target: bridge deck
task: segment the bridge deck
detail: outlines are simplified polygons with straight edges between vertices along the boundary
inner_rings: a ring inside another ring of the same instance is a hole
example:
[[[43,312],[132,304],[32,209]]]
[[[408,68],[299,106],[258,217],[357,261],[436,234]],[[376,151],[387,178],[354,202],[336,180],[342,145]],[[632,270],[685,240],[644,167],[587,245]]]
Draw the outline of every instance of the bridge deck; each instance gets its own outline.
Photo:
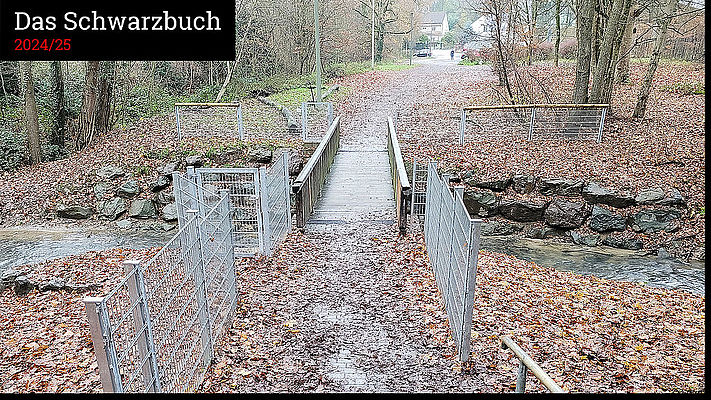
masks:
[[[392,224],[394,220],[395,210],[394,194],[391,182],[388,154],[386,150],[341,150],[336,155],[332,166],[314,211],[307,225],[336,224],[359,222],[366,222]]]

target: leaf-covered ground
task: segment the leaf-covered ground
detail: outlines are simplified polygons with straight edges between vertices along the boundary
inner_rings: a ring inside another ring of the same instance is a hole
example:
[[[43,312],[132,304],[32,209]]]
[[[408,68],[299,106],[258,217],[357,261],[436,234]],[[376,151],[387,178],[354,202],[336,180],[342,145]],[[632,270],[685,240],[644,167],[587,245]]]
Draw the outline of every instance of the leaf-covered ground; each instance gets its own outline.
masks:
[[[415,156],[419,161],[436,160],[441,169],[455,172],[473,170],[482,178],[499,178],[519,173],[546,177],[583,179],[635,194],[642,189],[658,187],[668,190],[676,187],[688,201],[688,208],[682,211],[682,228],[672,234],[663,232],[648,234],[624,233],[641,239],[653,249],[679,239],[689,251],[705,244],[705,103],[703,94],[694,94],[684,87],[704,84],[705,72],[704,64],[677,63],[669,61],[661,63],[657,71],[645,118],[638,121],[630,118],[647,64],[632,62],[630,84],[616,85],[601,144],[591,140],[563,140],[527,141],[525,135],[497,137],[495,132],[481,137],[471,136],[462,147],[458,143],[460,108],[469,105],[493,105],[502,103],[496,78],[489,66],[426,65],[410,70],[395,72],[372,72],[342,78],[339,83],[354,88],[348,97],[335,105],[338,113],[348,116],[358,115],[366,108],[377,107],[377,112],[394,117],[406,164]],[[563,63],[558,68],[541,62],[530,67],[519,67],[520,80],[532,103],[569,103],[572,96],[575,68],[574,64]],[[344,118],[344,141],[348,142],[350,133],[362,120]],[[625,215],[637,211],[636,207],[620,211]]]
[[[177,163],[178,170],[185,171],[185,157],[189,155],[201,155],[211,166],[256,166],[248,157],[249,150],[259,146],[273,149],[280,147],[291,147],[300,148],[299,133],[282,135],[266,134],[265,129],[256,127],[268,125],[272,129],[286,132],[285,123],[281,114],[256,100],[245,100],[243,112],[248,142],[240,142],[237,138],[189,136],[178,142],[175,114],[154,117],[140,121],[126,128],[119,128],[100,136],[94,145],[65,159],[21,168],[13,172],[0,172],[0,227],[23,225],[94,225],[105,226],[108,222],[97,220],[95,216],[88,220],[76,221],[57,218],[56,211],[58,204],[75,204],[93,208],[97,200],[93,187],[97,183],[105,180],[95,176],[95,171],[103,166],[111,164],[122,168],[128,176],[108,181],[111,185],[117,186],[129,179],[136,179],[143,190],[137,198],[148,198],[156,195],[150,192],[149,186],[160,174],[159,169],[169,163]]]

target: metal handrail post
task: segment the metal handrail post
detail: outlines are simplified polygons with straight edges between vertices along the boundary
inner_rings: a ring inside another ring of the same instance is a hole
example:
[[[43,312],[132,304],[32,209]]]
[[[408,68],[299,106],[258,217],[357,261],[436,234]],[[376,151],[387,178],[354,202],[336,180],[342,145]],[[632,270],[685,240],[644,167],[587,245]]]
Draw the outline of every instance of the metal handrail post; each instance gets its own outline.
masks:
[[[525,375],[521,376],[522,372],[524,373],[529,370],[539,379],[544,386],[554,393],[564,393],[565,391],[544,371],[540,367],[530,356],[517,345],[509,335],[504,335],[500,337],[501,341],[501,347],[504,349],[508,348],[512,350],[515,356],[519,359],[522,366],[524,366],[519,368],[519,375],[517,378],[517,393],[519,389],[519,381],[523,380],[523,382],[520,386],[521,390],[525,390]]]

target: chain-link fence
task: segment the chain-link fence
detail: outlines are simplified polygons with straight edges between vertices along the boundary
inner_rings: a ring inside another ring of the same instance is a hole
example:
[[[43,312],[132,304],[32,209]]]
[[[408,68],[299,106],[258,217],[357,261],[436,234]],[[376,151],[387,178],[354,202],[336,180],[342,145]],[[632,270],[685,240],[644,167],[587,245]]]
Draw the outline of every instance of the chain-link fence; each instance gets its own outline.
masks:
[[[435,162],[429,162],[428,167],[424,230],[425,241],[429,258],[439,290],[443,297],[450,327],[457,348],[459,359],[464,362],[469,359],[475,284],[480,238],[480,230],[481,220],[471,219],[462,199],[464,188],[455,188],[455,195],[451,193],[448,185],[449,177],[445,174],[441,179],[438,175]]]
[[[592,139],[601,142],[606,113],[609,105],[605,104],[528,104],[522,105],[481,106],[465,107],[461,109],[459,142],[462,146],[466,140],[474,140],[478,138],[486,138],[508,136],[524,136],[531,140],[570,139]]]
[[[302,139],[306,142],[319,142],[328,130],[333,121],[333,106],[331,102],[302,102],[301,109]]]
[[[188,217],[184,219],[175,236],[154,256],[148,262],[128,262],[124,264],[126,277],[104,297],[88,297],[84,299],[104,392],[194,392],[201,383],[212,358],[214,345],[231,319],[236,303],[236,280],[230,218],[230,204],[227,192],[221,192],[219,196],[211,192],[210,197],[214,204],[186,210]],[[186,200],[190,206],[199,205]]]

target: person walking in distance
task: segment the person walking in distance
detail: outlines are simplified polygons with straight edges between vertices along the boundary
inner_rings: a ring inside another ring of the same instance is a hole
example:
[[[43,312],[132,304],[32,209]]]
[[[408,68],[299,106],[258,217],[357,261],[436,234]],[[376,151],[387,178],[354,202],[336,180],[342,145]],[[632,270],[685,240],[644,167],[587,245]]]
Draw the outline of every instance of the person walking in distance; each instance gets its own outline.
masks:
[[[455,52],[453,48],[450,52],[450,59],[453,60],[454,60],[454,54]]]

